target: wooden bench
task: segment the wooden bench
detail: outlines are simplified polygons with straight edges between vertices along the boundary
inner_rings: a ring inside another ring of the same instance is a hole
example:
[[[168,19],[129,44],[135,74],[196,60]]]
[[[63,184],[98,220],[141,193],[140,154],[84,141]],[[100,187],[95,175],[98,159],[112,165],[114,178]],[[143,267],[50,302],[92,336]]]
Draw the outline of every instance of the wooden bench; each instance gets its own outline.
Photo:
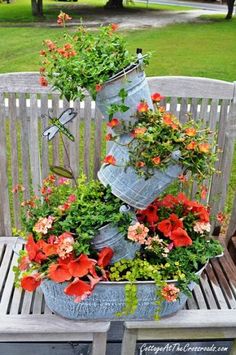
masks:
[[[65,320],[52,314],[45,305],[42,294],[38,291],[32,295],[15,289],[13,283],[13,274],[11,269],[17,257],[12,250],[15,239],[11,237],[13,226],[20,229],[20,195],[11,196],[11,189],[20,182],[26,187],[22,197],[29,198],[31,187],[36,194],[43,179],[48,175],[50,164],[67,166],[67,155],[60,156],[60,141],[57,137],[52,145],[43,140],[42,132],[51,122],[47,119],[42,119],[41,115],[47,113],[49,107],[56,116],[70,105],[67,101],[59,99],[59,93],[38,86],[38,73],[14,73],[0,75],[0,215],[0,251],[1,268],[0,273],[0,341],[30,340],[27,335],[30,330],[34,341],[95,340],[94,350],[98,343],[103,354],[109,322],[77,322]],[[123,345],[123,355],[131,354],[136,340],[145,338],[168,339],[169,330],[178,339],[209,337],[206,333],[213,337],[226,337],[235,338],[236,300],[236,269],[231,257],[226,249],[225,255],[220,259],[213,260],[204,272],[200,284],[193,292],[193,296],[188,301],[185,309],[172,318],[155,322],[127,322]],[[228,190],[236,132],[236,84],[232,83],[204,78],[176,77],[153,77],[148,79],[152,92],[159,92],[166,97],[162,103],[183,122],[187,119],[186,112],[192,112],[193,117],[205,119],[212,129],[219,129],[217,140],[223,152],[215,167],[222,172],[207,183],[209,187],[208,201],[214,215],[224,207]],[[84,103],[77,101],[72,103],[79,115],[68,127],[76,139],[75,143],[66,141],[71,163],[76,176],[83,172],[88,178],[95,177],[100,166],[102,151],[106,148],[102,145],[105,129],[105,125],[101,116],[90,97],[86,96]],[[229,230],[236,230],[234,215]],[[225,240],[226,246],[233,233],[228,232]],[[220,231],[215,224],[215,233]],[[43,331],[44,326],[47,330],[46,335]],[[219,327],[215,324],[220,319]],[[208,324],[204,319],[209,319]]]

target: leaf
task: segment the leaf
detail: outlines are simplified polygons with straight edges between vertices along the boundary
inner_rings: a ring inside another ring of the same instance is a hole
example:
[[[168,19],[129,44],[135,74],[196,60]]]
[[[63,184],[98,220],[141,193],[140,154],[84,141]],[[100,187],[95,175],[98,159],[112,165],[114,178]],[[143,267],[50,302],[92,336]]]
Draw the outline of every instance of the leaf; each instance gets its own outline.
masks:
[[[61,176],[69,179],[73,179],[73,174],[68,170],[63,167],[59,166],[50,166],[50,170],[55,174],[59,176]]]

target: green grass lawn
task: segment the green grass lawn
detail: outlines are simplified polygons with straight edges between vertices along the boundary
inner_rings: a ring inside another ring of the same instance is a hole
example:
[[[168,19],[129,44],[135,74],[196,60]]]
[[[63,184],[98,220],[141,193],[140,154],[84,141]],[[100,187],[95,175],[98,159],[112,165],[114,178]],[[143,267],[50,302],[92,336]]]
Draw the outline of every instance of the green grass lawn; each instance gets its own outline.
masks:
[[[48,0],[43,0],[44,14],[44,18],[39,19],[42,21],[55,20],[60,10],[63,10],[64,12],[73,14],[73,18],[80,18],[82,15],[84,19],[89,19],[95,17],[99,13],[109,13],[108,10],[104,10],[103,7],[107,0],[88,0],[81,2],[62,1]],[[40,20],[32,16],[31,9],[31,2],[28,0],[13,0],[10,4],[5,3],[7,2],[0,3],[0,23],[5,22],[18,22],[22,23],[29,22],[36,22]],[[174,6],[149,4],[148,7],[144,2],[143,4],[139,3],[130,3],[125,6],[127,12],[132,12],[138,9],[143,9],[162,11],[175,11],[190,10],[190,7],[178,6]],[[87,11],[87,8],[90,8],[90,11]]]
[[[148,75],[182,75],[199,76],[232,81],[236,80],[236,68],[235,64],[236,52],[235,40],[236,26],[236,19],[231,21],[213,22],[198,24],[194,23],[188,24],[180,24],[169,26],[163,28],[138,31],[133,31],[125,33],[128,43],[129,49],[135,51],[136,47],[142,47],[145,52],[149,51],[153,52],[147,72]],[[39,57],[38,53],[41,48],[42,41],[47,38],[55,39],[63,33],[62,28],[34,28],[0,28],[0,72],[29,71],[38,70],[39,64]]]

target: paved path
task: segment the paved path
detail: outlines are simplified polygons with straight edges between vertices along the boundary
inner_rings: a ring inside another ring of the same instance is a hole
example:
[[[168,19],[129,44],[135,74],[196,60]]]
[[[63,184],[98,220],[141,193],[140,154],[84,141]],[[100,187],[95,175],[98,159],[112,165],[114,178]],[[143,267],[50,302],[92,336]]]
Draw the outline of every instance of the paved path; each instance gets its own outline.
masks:
[[[192,22],[202,22],[203,20],[199,19],[199,16],[206,14],[217,14],[221,13],[226,15],[227,11],[227,6],[225,5],[214,3],[215,4],[191,2],[174,0],[150,0],[149,3],[180,6],[193,7],[194,5],[194,10],[166,11],[159,11],[148,9],[147,10],[138,8],[130,8],[126,11],[107,11],[102,8],[96,9],[96,12],[91,9],[81,7],[80,12],[82,18],[88,18],[82,22],[88,27],[92,28],[111,23],[118,23],[121,29],[142,29],[156,27],[162,27],[170,24]],[[56,21],[50,22],[41,22],[25,24],[0,24],[0,27],[58,27]],[[74,21],[67,25],[72,26],[77,26],[80,20],[72,20]],[[146,3],[146,0],[137,0],[137,1]]]

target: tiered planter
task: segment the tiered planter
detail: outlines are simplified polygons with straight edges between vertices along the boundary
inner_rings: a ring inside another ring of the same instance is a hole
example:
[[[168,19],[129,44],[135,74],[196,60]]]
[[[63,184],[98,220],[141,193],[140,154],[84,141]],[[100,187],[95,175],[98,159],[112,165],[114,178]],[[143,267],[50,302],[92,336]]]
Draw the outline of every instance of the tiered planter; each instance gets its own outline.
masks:
[[[125,105],[130,107],[130,109],[124,113],[120,112],[116,112],[116,117],[123,120],[128,121],[132,120],[132,116],[136,111],[137,105],[141,100],[145,100],[148,104],[150,108],[153,108],[150,91],[144,70],[142,68],[142,63],[138,63],[130,66],[119,73],[112,77],[106,82],[102,85],[102,90],[97,93],[96,100],[96,104],[99,109],[102,113],[105,119],[109,120],[108,119],[107,108],[112,104],[121,104],[121,99],[119,95],[120,90],[124,88],[127,94],[127,98],[125,100]]]
[[[180,158],[180,152],[178,151],[172,153],[173,163],[167,169],[163,170],[154,169],[154,175],[148,179],[141,178],[131,166],[124,170],[124,167],[129,159],[128,147],[120,145],[114,143],[109,152],[112,155],[116,158],[116,166],[103,164],[98,173],[98,178],[105,186],[109,185],[112,189],[112,193],[126,203],[138,209],[144,209],[180,175],[182,171],[181,164],[177,162]],[[118,143],[125,144],[130,138],[123,135]]]
[[[113,249],[114,255],[111,261],[111,265],[118,261],[122,259],[133,259],[137,251],[140,250],[141,245],[137,243],[129,241],[125,238],[125,234],[120,232],[117,226],[115,226],[110,223],[100,228],[98,233],[94,238],[92,242],[96,250],[100,250],[99,251],[105,247],[109,247]],[[130,208],[128,208],[125,211],[123,207],[121,210],[122,213],[130,212]],[[132,224],[137,221],[134,211],[133,216]]]

